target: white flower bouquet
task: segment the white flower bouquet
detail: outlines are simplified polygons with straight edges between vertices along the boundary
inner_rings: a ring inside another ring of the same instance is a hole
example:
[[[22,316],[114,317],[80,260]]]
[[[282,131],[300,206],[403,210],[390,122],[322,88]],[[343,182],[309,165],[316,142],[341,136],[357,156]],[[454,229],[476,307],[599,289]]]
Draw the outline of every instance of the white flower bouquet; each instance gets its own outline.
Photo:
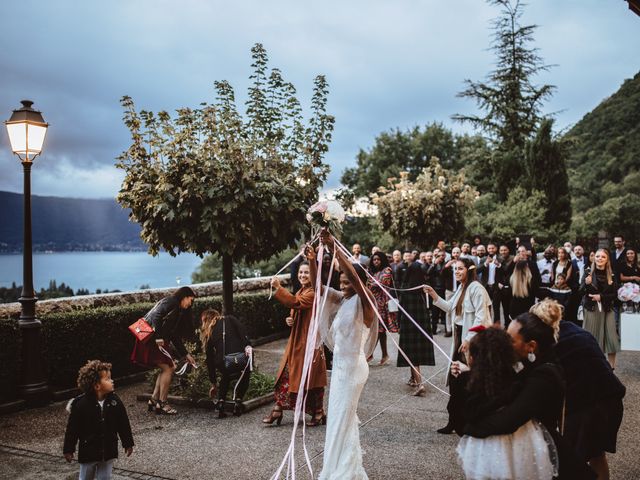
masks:
[[[629,282],[623,284],[618,290],[618,299],[624,302],[640,302],[640,285],[633,283]]]
[[[306,215],[307,219],[312,226],[312,230],[318,230],[321,228],[328,228],[333,234],[338,234],[342,232],[342,223],[344,222],[346,214],[341,205],[335,200],[324,200],[316,203],[310,207]]]

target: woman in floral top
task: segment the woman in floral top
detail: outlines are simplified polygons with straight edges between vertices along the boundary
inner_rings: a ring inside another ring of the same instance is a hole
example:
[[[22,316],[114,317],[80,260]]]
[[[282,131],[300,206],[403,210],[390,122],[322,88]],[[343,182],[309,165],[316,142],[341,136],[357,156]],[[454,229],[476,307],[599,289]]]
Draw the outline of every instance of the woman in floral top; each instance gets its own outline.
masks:
[[[390,299],[379,284],[369,279],[367,285],[374,295],[377,305],[377,309],[389,332],[395,333],[399,331],[395,312],[389,312],[388,304]],[[370,262],[370,271],[379,283],[389,290],[393,289],[393,273],[385,254],[381,252],[377,252],[372,255]],[[387,348],[386,330],[383,325],[378,324],[379,340],[382,352],[382,357],[379,364],[384,365],[388,364],[390,359]]]

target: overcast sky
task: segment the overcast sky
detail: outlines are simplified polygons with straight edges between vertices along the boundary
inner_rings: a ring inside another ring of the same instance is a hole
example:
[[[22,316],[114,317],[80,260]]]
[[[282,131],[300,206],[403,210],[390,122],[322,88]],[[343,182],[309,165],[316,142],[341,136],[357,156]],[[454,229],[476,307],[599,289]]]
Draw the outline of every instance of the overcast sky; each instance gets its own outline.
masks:
[[[492,67],[489,22],[499,11],[480,0],[381,0],[304,2],[299,0],[284,1],[144,0],[2,0],[0,11],[0,118],[5,121],[23,98],[32,99],[51,125],[42,157],[38,158],[32,174],[33,194],[80,197],[114,197],[119,188],[123,173],[114,167],[114,158],[129,146],[128,132],[121,120],[120,96],[132,95],[138,109],[171,110],[213,99],[212,81],[226,78],[235,87],[239,100],[244,101],[250,70],[250,48],[258,41],[266,46],[272,67],[280,67],[286,79],[295,83],[303,106],[309,106],[313,77],[324,73],[330,85],[329,111],[336,116],[336,129],[327,159],[332,169],[326,188],[337,187],[343,168],[353,165],[359,148],[370,149],[377,133],[397,127],[404,129],[438,120],[457,131],[469,131],[449,120],[453,113],[474,113],[474,103],[456,98],[465,78],[481,80]],[[557,92],[544,111],[557,113],[557,128],[570,127],[640,69],[640,18],[632,13],[624,0],[530,0],[522,22],[539,24],[535,40],[546,63],[558,65],[536,81],[557,85]],[[22,170],[16,157],[11,155],[5,128],[0,134],[0,190],[22,191]]]

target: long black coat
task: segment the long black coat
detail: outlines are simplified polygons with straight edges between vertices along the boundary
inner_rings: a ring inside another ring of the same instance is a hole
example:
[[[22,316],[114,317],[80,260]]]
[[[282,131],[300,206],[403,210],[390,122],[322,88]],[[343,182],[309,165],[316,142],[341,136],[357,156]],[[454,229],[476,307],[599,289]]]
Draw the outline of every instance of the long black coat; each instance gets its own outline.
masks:
[[[122,402],[116,394],[110,393],[105,397],[103,410],[100,406],[95,396],[83,394],[70,401],[67,408],[70,412],[64,439],[63,453],[73,454],[79,442],[78,462],[85,463],[110,460],[118,457],[118,435],[122,443],[122,447],[126,449],[134,446],[130,424],[126,410]]]

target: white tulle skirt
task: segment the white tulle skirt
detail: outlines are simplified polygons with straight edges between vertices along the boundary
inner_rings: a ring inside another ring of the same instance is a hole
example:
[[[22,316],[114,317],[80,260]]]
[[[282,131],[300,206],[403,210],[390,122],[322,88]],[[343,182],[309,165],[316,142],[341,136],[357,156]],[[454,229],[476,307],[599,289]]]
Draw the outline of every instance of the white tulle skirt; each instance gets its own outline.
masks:
[[[458,445],[457,450],[459,462],[464,471],[466,479],[471,480],[549,480],[558,475],[558,455],[554,442],[546,428],[537,421],[532,420],[521,426],[514,434],[492,436],[485,438],[478,438],[463,436]]]

